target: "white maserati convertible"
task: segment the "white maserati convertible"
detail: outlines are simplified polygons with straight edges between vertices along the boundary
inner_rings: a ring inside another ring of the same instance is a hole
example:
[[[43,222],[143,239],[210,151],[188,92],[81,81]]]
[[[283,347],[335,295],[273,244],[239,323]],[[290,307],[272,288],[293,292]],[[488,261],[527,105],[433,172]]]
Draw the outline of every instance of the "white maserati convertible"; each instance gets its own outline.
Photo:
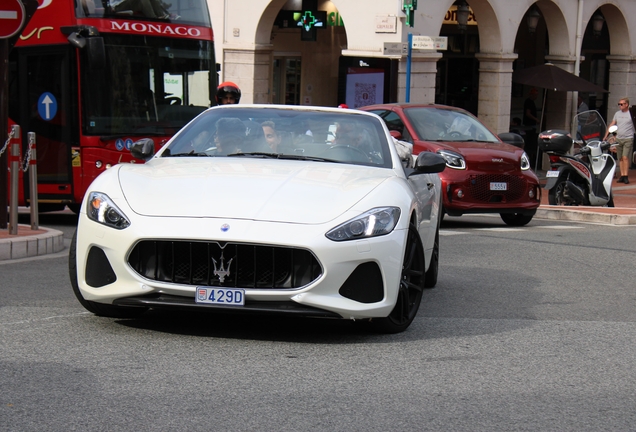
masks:
[[[236,105],[210,108],[187,125],[157,152],[151,139],[140,139],[130,151],[145,163],[115,165],[103,173],[88,187],[69,255],[70,278],[76,297],[87,310],[105,317],[135,317],[150,309],[191,309],[229,313],[272,313],[369,321],[378,330],[391,333],[405,330],[416,316],[424,290],[437,283],[441,198],[439,174],[447,164],[441,156],[423,151],[413,163],[405,164],[411,155],[401,156],[384,122],[374,114],[344,109],[266,105]]]

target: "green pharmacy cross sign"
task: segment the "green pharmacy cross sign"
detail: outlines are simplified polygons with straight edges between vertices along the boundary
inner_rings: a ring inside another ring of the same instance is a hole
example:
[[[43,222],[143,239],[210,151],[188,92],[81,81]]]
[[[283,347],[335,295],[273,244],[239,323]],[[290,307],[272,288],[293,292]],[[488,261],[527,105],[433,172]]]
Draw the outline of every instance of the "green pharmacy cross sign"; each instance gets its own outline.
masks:
[[[305,11],[303,15],[298,14],[298,17],[294,16],[294,18],[297,22],[297,26],[304,27],[305,31],[309,32],[312,27],[323,27],[324,23],[315,17],[311,11]]]
[[[405,22],[407,26],[412,27],[414,26],[414,12],[417,8],[417,0],[403,0],[403,5],[402,9],[403,9],[406,15],[406,22]]]

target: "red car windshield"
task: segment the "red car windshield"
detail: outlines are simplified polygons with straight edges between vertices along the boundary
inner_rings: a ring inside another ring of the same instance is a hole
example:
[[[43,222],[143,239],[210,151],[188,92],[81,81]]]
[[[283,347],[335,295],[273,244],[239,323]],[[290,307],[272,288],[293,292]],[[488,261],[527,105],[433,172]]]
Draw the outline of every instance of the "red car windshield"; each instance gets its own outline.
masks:
[[[405,114],[415,129],[419,139],[429,141],[473,141],[498,143],[501,141],[474,117],[464,112],[452,110],[427,107],[415,107],[404,109]]]

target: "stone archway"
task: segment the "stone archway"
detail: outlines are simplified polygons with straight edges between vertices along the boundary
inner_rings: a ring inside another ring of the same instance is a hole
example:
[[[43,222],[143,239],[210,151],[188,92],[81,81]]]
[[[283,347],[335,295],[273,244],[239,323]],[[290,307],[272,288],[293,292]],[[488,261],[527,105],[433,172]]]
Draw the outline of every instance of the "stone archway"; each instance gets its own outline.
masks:
[[[602,4],[599,8],[605,20],[606,29],[609,33],[610,51],[606,58],[609,63],[609,86],[608,84],[609,95],[607,100],[608,112],[607,111],[608,120],[612,118],[613,114],[616,110],[617,102],[624,97],[636,97],[633,93],[633,89],[636,84],[636,62],[634,59],[634,47],[632,43],[633,35],[631,34],[627,19],[622,11],[615,4]],[[592,11],[590,15],[596,11]]]

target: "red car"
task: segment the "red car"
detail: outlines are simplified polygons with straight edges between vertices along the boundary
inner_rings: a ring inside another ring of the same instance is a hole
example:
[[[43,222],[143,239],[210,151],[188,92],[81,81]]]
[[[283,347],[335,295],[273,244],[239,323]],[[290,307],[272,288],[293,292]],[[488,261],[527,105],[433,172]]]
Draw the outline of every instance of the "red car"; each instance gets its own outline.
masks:
[[[523,140],[519,135],[507,133],[497,136],[470,113],[462,109],[442,105],[399,103],[366,106],[359,109],[377,114],[383,119],[394,138],[412,143],[414,156],[423,151],[435,152],[446,158],[447,168],[439,174],[442,182],[444,211],[450,216],[459,216],[470,213],[499,213],[506,225],[523,226],[530,222],[540,204],[541,192],[539,180],[531,168],[529,158],[523,150]]]

